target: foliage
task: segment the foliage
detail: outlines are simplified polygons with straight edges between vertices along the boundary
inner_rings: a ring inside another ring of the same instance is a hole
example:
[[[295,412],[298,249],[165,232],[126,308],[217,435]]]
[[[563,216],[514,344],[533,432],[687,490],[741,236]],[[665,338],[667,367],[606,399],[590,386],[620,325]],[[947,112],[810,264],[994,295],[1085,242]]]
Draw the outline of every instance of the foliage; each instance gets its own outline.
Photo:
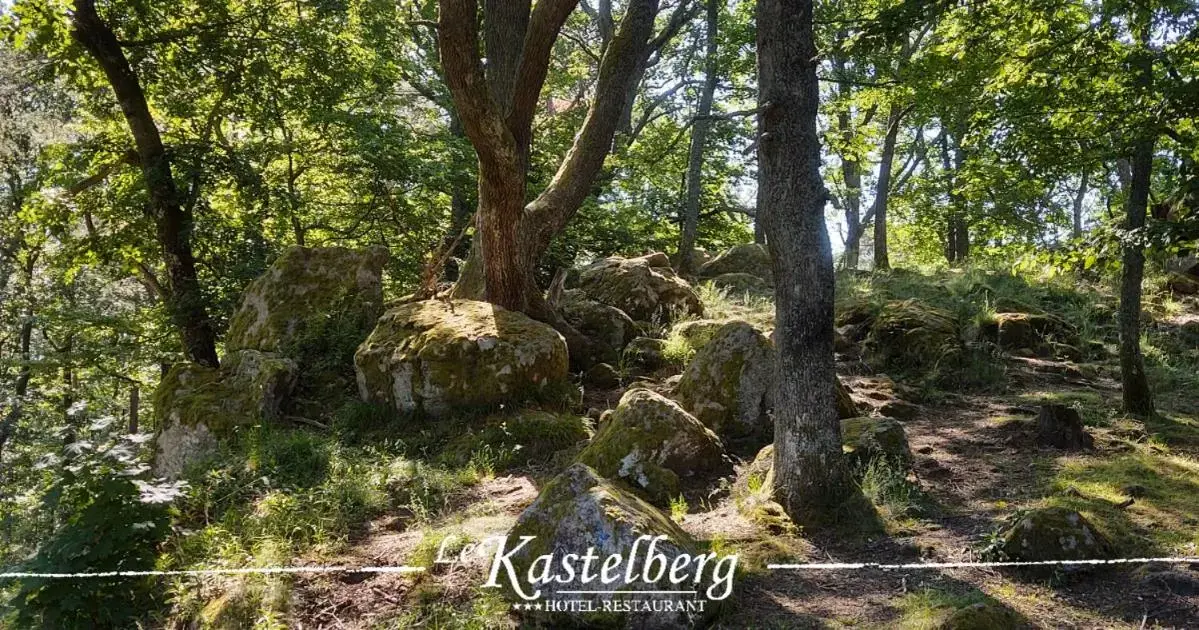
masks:
[[[138,460],[138,443],[124,437],[99,444],[84,440],[67,445],[61,457],[49,457],[42,465],[61,469],[43,497],[44,509],[54,514],[57,525],[50,536],[45,537],[36,555],[20,569],[36,573],[62,573],[151,570],[155,567],[158,547],[170,531],[167,505],[180,493],[183,485],[155,483],[147,479],[148,466]],[[47,578],[25,578],[10,603],[13,623],[20,627],[85,627],[112,628],[125,627],[147,610],[155,594],[155,581],[149,577],[98,577],[84,589],[76,581]]]

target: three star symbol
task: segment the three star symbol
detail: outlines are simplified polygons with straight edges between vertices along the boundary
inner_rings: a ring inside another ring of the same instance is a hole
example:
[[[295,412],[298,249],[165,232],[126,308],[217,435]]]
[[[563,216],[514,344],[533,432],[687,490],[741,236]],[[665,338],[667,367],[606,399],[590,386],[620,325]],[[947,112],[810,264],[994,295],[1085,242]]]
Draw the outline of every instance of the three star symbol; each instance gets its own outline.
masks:
[[[513,604],[513,608],[516,610],[522,610],[529,611],[534,610],[538,611],[542,610],[542,604],[538,602],[534,604],[532,603],[523,603],[525,604],[517,603]]]

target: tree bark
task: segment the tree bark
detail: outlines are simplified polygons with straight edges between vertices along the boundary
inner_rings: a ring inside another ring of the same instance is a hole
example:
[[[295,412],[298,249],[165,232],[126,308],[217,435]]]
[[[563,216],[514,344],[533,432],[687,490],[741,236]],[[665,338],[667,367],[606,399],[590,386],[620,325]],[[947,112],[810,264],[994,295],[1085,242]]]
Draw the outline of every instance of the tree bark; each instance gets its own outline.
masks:
[[[128,414],[128,433],[133,434],[139,433],[140,428],[139,424],[140,406],[140,389],[138,383],[133,383],[130,388]]]
[[[554,41],[577,0],[541,0],[532,10],[520,55],[508,114],[491,89],[484,89],[482,64],[478,54],[477,6],[474,0],[441,0],[439,48],[447,82],[464,129],[479,157],[479,202],[477,239],[482,270],[483,296],[469,295],[470,285],[455,287],[455,297],[479,297],[513,310],[545,315],[544,302],[532,278],[536,263],[583,202],[610,149],[626,96],[636,78],[638,63],[650,37],[657,10],[657,0],[636,0],[631,2],[617,32],[602,59],[594,99],[584,125],[548,187],[534,201],[526,203],[527,152],[531,142],[531,128],[540,91],[545,80]],[[471,267],[472,253],[463,272],[464,279],[473,278]]]
[[[135,141],[149,198],[148,211],[156,225],[157,235],[168,273],[170,288],[167,304],[173,323],[180,332],[185,353],[190,360],[213,367],[218,365],[214,334],[196,271],[191,242],[193,219],[190,212],[180,204],[171,169],[171,163],[147,103],[143,89],[110,27],[97,14],[93,0],[74,0],[72,35],[101,66],[116,97]]]
[[[1127,413],[1145,416],[1154,414],[1154,406],[1140,347],[1140,319],[1142,307],[1142,287],[1145,259],[1141,238],[1147,215],[1154,148],[1156,138],[1153,131],[1147,127],[1141,129],[1134,142],[1130,166],[1130,175],[1125,204],[1126,218],[1125,227],[1128,232],[1123,243],[1121,288],[1119,309],[1120,353],[1123,408]],[[1143,8],[1134,22],[1139,23],[1139,49],[1134,58],[1134,90],[1141,95],[1152,90],[1153,76],[1153,61],[1148,45],[1151,18]]]
[[[881,154],[874,202],[872,210],[874,221],[874,268],[881,270],[890,269],[887,226],[887,207],[890,193],[893,163],[902,113],[900,106],[896,103],[891,105],[887,121],[887,128]]]
[[[691,274],[695,271],[694,249],[697,238],[704,152],[709,128],[712,122],[710,117],[717,84],[717,34],[720,4],[719,0],[707,0],[706,15],[705,81],[700,96],[695,120],[692,125],[686,177],[686,194],[681,217],[681,236],[679,250],[680,273]]]
[[[21,363],[21,367],[13,387],[13,404],[0,422],[0,462],[6,444],[14,433],[23,411],[24,399],[27,394],[32,372],[32,367],[30,347],[34,320],[34,313],[31,305],[26,309],[19,333],[19,355]]]
[[[961,170],[964,160],[960,147],[954,147],[951,155],[949,130],[945,127],[942,131],[940,142],[940,149],[949,205],[949,213],[945,241],[945,253],[947,261],[953,266],[964,262],[969,253],[969,238],[968,225],[965,219],[964,199],[956,190],[957,173]]]
[[[776,314],[777,384],[774,412],[775,427],[774,494],[793,520],[800,523],[814,523],[853,494],[842,453],[840,427],[835,409],[833,347],[833,259],[823,214],[827,195],[820,176],[820,152],[816,121],[819,104],[812,0],[759,0],[756,10],[760,102],[768,105],[762,115],[762,134],[758,148],[759,164],[765,167],[760,182],[775,281]]]
[[[1079,187],[1074,197],[1072,211],[1072,236],[1077,239],[1082,237],[1083,232],[1083,211],[1085,198],[1088,190],[1089,177],[1090,173],[1089,169],[1084,169],[1081,175]]]

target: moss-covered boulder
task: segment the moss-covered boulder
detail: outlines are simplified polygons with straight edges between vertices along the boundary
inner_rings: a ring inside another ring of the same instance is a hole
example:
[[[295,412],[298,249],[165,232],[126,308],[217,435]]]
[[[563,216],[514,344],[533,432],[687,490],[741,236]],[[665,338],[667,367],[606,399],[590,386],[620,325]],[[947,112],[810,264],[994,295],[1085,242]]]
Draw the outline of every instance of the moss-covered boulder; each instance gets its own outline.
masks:
[[[623,480],[657,505],[667,506],[672,498],[679,494],[681,480],[705,478],[708,474],[726,469],[721,442],[717,436],[673,401],[647,389],[632,389],[624,395],[612,415],[588,446],[580,454],[577,461],[589,465],[606,478]]]
[[[1003,312],[997,314],[980,328],[980,335],[1007,350],[1028,350],[1038,354],[1049,355],[1054,352],[1055,344],[1073,346],[1078,344],[1078,333],[1065,321],[1048,314],[1037,314],[1021,312]]]
[[[866,348],[873,362],[892,368],[907,369],[927,369],[933,367],[945,357],[958,351],[962,345],[957,320],[949,312],[922,304],[915,300],[887,302],[869,323],[869,332],[866,337]]]
[[[236,427],[278,419],[296,382],[297,367],[294,361],[272,353],[244,350],[228,354],[219,370],[193,363],[175,364],[162,379],[153,396],[155,423],[160,429],[155,441],[155,470],[160,476],[175,477],[191,462],[201,457],[222,438],[229,436]]]
[[[464,300],[428,300],[398,306],[385,313],[354,356],[360,398],[365,401],[391,405],[401,412],[418,412],[438,416],[457,408],[489,407],[559,394],[569,385],[567,345],[561,335],[548,326],[516,312],[483,302]]]
[[[971,604],[957,609],[935,627],[939,630],[1017,630],[1028,626],[1020,615],[1012,609],[996,601],[987,601]]]
[[[666,356],[666,340],[647,337],[636,337],[624,349],[622,357],[622,364],[626,372],[633,374],[647,374],[672,365]]]
[[[715,278],[722,275],[738,273],[751,275],[768,283],[772,283],[772,269],[770,255],[765,246],[757,243],[749,243],[735,246],[721,253],[715,258],[701,266],[699,270],[699,278]]]
[[[1048,507],[1029,511],[1018,518],[1015,523],[1002,533],[1000,550],[1006,559],[1018,561],[1079,560],[1111,558],[1113,554],[1113,544],[1078,512],[1062,507]]]
[[[225,342],[227,351],[251,349],[267,352],[286,352],[313,325],[332,319],[346,322],[360,331],[359,339],[364,338],[383,309],[381,276],[388,252],[382,247],[358,250],[336,247],[322,248],[292,247],[285,251],[264,274],[253,281],[243,294],[241,303],[231,319]]]
[[[678,400],[705,425],[723,437],[737,438],[749,436],[768,438],[772,428],[768,414],[774,380],[774,357],[772,344],[763,334],[745,322],[737,321],[723,325],[706,345],[698,351],[682,375],[676,393]]]
[[[576,463],[548,483],[533,503],[522,513],[506,540],[513,546],[526,535],[534,538],[512,556],[512,565],[523,582],[535,560],[544,554],[554,554],[556,568],[566,554],[580,555],[593,551],[600,559],[618,555],[628,561],[637,538],[664,536],[656,545],[656,551],[662,554],[669,566],[680,554],[698,554],[698,547],[692,538],[662,512],[633,493],[607,481],[586,464]],[[662,590],[669,579],[663,579],[661,584],[641,581],[639,571],[634,571],[633,581],[626,581],[627,572],[620,570],[616,580],[606,583],[596,578],[584,585],[578,576],[566,581],[520,586],[527,591],[538,588],[543,599],[590,600],[597,612],[568,616],[573,625],[612,628],[667,628],[692,627],[702,620],[697,612],[603,612],[603,603],[614,599],[606,592]],[[596,594],[556,594],[560,591],[603,591]],[[639,544],[639,557],[643,562],[647,542],[644,538]],[[671,598],[665,595],[656,595],[655,600]]]
[[[579,281],[580,287],[591,299],[618,308],[635,320],[642,321],[669,321],[677,314],[703,315],[703,306],[690,284],[676,275],[669,267],[656,266],[653,255],[645,257],[631,258],[610,257],[590,265],[581,272]]]
[[[850,459],[852,465],[861,466],[876,458],[884,458],[905,464],[912,462],[912,456],[903,425],[893,418],[880,418],[860,417],[841,420],[841,427],[843,450]]]
[[[709,342],[723,326],[730,322],[730,320],[699,319],[680,322],[671,327],[668,337],[668,342],[683,344],[692,351],[697,351]]]
[[[580,289],[565,291],[558,308],[564,319],[593,342],[594,355],[586,363],[594,362],[615,364],[619,362],[622,350],[637,334],[636,326],[630,317],[620,309],[590,299]]]
[[[767,296],[772,294],[773,290],[769,282],[757,276],[746,273],[728,273],[716,276],[708,281],[714,288],[721,289],[734,296],[749,294],[755,296]]]

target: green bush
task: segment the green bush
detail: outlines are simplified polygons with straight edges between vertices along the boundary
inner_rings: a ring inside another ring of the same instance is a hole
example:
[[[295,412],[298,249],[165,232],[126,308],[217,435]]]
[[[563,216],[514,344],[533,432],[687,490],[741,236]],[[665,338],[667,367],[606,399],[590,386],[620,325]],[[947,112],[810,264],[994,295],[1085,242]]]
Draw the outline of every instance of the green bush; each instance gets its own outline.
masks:
[[[167,505],[182,489],[179,484],[155,485],[145,481],[147,467],[137,462],[135,445],[122,441],[97,448],[84,440],[68,447],[68,455],[50,465],[62,466],[56,481],[43,496],[45,509],[56,515],[59,524],[47,537],[34,556],[20,570],[35,573],[70,573],[153,570],[158,547],[170,529]],[[129,628],[139,613],[148,609],[154,598],[154,580],[143,577],[109,577],[73,579],[24,578],[9,604],[14,628]]]

